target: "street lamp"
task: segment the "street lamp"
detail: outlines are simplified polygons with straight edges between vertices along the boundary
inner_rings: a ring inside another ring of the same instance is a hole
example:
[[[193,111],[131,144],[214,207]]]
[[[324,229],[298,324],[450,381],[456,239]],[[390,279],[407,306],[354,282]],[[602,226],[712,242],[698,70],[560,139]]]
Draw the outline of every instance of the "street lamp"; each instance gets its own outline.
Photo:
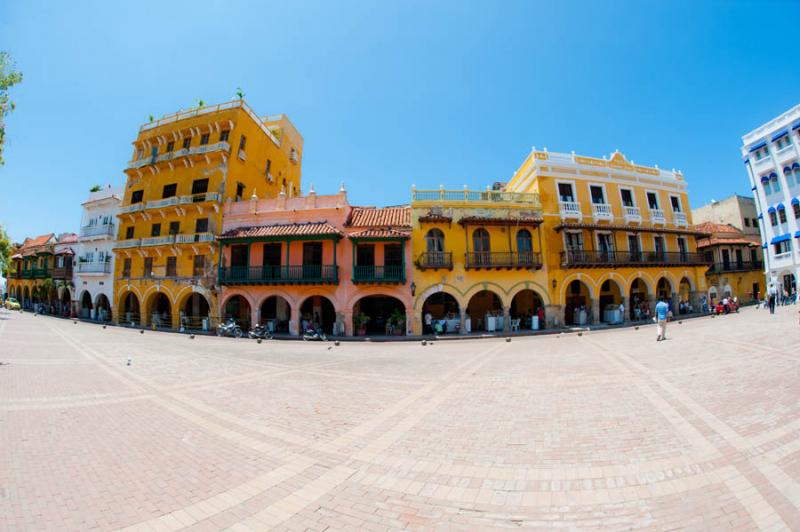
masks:
[[[415,295],[416,288],[416,284],[412,281],[411,286],[410,284],[411,294],[413,298]]]

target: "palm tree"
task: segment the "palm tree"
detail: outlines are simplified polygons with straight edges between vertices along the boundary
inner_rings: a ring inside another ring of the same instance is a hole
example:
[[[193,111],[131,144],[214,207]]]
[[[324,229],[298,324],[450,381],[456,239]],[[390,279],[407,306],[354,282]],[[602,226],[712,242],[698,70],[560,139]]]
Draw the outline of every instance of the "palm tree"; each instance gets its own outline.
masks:
[[[245,94],[241,88],[237,86],[236,95],[239,100],[243,100],[245,95]]]

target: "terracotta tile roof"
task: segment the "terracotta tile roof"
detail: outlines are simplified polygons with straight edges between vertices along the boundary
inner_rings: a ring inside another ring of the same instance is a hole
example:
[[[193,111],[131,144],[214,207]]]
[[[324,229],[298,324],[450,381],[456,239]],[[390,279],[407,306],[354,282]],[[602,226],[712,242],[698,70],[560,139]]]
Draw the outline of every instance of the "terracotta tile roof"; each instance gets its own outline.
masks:
[[[55,253],[55,255],[74,255],[74,251],[70,248],[67,247],[60,250]]]
[[[399,207],[387,207],[383,208],[367,207],[354,207],[351,212],[347,226],[352,227],[411,227],[411,210],[409,206],[401,206]]]
[[[702,233],[712,234],[717,233],[724,233],[743,234],[743,232],[736,228],[728,224],[722,224],[711,222],[703,222],[694,226],[695,230]]]
[[[709,238],[698,239],[697,244],[698,249],[716,245],[746,245],[754,247],[758,247],[760,244],[759,238],[755,237],[742,236],[741,238],[733,237],[734,238],[713,236]]]
[[[694,226],[695,230],[705,233],[709,236],[705,238],[698,239],[697,244],[698,249],[716,245],[735,245],[760,246],[760,238],[754,235],[748,235],[739,229],[728,224],[722,224],[711,222],[705,222]]]
[[[410,231],[391,229],[366,229],[349,234],[349,238],[358,238],[362,239],[367,238],[410,238]]]
[[[47,234],[38,236],[34,238],[26,238],[22,245],[20,249],[23,250],[39,247],[46,244],[55,236],[52,232]]]
[[[302,236],[313,236],[334,235],[341,236],[341,232],[327,222],[309,222],[307,223],[294,223],[244,227],[228,230],[219,237],[220,240],[224,240],[246,238],[252,238]]]
[[[59,236],[57,243],[60,244],[64,244],[77,243],[78,239],[78,235],[74,233],[65,233]]]

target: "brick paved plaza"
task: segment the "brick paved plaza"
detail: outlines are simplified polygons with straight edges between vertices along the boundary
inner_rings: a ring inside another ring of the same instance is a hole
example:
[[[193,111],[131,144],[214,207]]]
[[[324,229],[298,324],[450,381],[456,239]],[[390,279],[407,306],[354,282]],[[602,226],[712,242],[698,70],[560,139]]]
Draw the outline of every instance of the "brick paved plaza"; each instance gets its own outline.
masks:
[[[782,307],[774,315],[750,308],[730,317],[696,319],[670,325],[667,342],[655,343],[655,327],[529,338],[444,341],[423,347],[419,344],[264,342],[198,337],[130,330],[1,311],[0,321],[0,530],[15,530],[269,530],[482,528],[729,529],[800,529],[800,331],[796,307]]]

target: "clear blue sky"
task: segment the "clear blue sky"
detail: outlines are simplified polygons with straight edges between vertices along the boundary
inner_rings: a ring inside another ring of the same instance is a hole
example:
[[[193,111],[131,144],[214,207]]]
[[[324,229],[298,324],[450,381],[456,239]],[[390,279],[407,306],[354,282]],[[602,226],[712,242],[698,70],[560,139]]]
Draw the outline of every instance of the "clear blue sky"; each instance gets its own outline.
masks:
[[[304,136],[303,189],[313,182],[319,193],[333,192],[343,179],[354,203],[383,205],[407,202],[412,182],[420,187],[477,186],[508,178],[533,146],[597,156],[619,149],[638,163],[684,170],[693,206],[749,189],[739,153],[741,135],[800,101],[797,44],[792,24],[800,19],[799,2],[564,2],[373,1],[187,2],[49,2],[0,0],[0,49],[11,51],[26,79],[12,92],[18,107],[8,121],[6,165],[0,169],[0,220],[16,240],[28,235],[79,229],[81,203],[93,183],[121,183],[138,126],[151,114],[158,116],[191,106],[199,97],[207,102],[227,101],[240,86],[257,114],[287,113]]]

